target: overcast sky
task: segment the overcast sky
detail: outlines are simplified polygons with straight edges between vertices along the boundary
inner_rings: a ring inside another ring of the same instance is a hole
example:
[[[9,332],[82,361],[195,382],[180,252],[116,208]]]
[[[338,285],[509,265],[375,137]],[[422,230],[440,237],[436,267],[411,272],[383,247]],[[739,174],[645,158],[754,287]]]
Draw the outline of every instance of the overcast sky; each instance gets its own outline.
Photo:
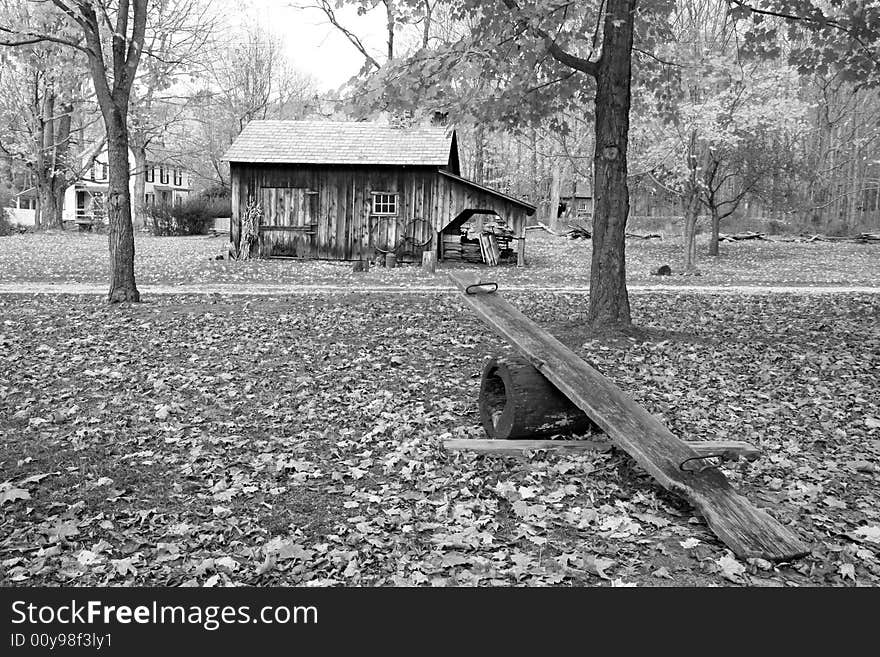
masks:
[[[364,62],[364,58],[334,26],[330,25],[323,13],[316,9],[302,9],[295,6],[309,4],[309,0],[245,0],[253,9],[251,15],[261,24],[269,26],[284,39],[289,57],[296,68],[302,72],[312,76],[322,90],[334,89],[358,73]],[[355,7],[347,6],[336,11],[341,23],[357,34],[373,54],[380,55],[384,50],[384,17],[381,7],[363,16],[357,16]]]

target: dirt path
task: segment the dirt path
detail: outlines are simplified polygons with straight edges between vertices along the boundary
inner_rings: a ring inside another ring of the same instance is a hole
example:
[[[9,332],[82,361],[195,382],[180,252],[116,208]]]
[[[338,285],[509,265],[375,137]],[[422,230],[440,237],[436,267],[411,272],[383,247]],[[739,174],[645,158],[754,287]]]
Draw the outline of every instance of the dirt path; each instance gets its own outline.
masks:
[[[137,286],[142,295],[203,295],[258,296],[308,294],[332,294],[353,293],[376,294],[409,294],[436,293],[446,294],[457,292],[451,285],[391,286],[307,285],[288,284],[282,285],[217,284],[211,285],[147,285]],[[629,292],[763,295],[778,294],[816,295],[821,294],[880,294],[880,286],[773,286],[739,285],[720,286],[710,285],[632,285],[628,287]],[[105,285],[92,283],[0,283],[0,294],[58,294],[103,295],[108,291]],[[589,287],[544,287],[536,286],[507,286],[501,291],[513,293],[531,291],[565,294],[589,294]]]

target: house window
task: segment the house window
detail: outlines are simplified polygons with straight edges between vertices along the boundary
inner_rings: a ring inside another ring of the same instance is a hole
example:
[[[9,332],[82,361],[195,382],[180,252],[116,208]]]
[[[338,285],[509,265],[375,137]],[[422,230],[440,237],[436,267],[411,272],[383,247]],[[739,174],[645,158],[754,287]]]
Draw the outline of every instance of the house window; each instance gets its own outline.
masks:
[[[105,163],[101,163],[100,166],[101,166],[101,170],[100,179],[105,181],[108,177],[108,165]]]
[[[97,163],[93,161],[92,165],[89,170],[89,177],[91,181],[95,181],[96,179],[96,173]]]
[[[173,184],[176,186],[182,186],[182,174],[180,169],[174,167],[173,172]]]
[[[155,170],[153,166],[148,166],[145,171],[145,178],[146,182],[153,183],[155,180]]]
[[[146,193],[145,196],[145,205],[148,207],[154,207],[155,205],[155,195],[152,193]]]
[[[387,192],[372,192],[372,215],[398,215],[398,194]]]
[[[168,184],[169,180],[168,170],[163,166],[159,168],[160,176],[160,184]]]

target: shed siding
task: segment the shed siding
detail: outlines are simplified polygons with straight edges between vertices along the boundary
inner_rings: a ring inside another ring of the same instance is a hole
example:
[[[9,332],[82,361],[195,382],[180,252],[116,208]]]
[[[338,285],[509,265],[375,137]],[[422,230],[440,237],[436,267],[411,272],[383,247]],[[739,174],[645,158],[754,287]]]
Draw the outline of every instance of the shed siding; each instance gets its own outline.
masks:
[[[230,239],[236,252],[240,238],[240,221],[249,200],[257,199],[263,204],[264,216],[260,236],[259,255],[289,255],[298,257],[347,260],[360,258],[360,252],[396,250],[418,255],[421,250],[436,249],[434,236],[465,210],[470,209],[495,212],[508,220],[517,235],[522,235],[527,211],[521,206],[494,195],[442,176],[432,167],[412,167],[250,164],[231,162],[232,216]],[[398,193],[398,214],[394,217],[372,216],[372,192]]]

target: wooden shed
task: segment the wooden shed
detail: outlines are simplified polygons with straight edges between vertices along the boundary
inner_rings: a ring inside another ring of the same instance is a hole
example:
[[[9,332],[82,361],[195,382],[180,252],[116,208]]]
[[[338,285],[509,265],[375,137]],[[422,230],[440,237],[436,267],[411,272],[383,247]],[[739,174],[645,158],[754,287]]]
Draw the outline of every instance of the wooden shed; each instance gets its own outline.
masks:
[[[230,226],[230,251],[235,257],[246,247],[251,255],[350,260],[371,256],[376,253],[395,253],[400,260],[420,260],[422,251],[431,250],[444,259],[444,245],[452,245],[457,238],[468,240],[461,227],[487,215],[511,237],[517,263],[523,265],[526,217],[535,213],[535,206],[460,176],[456,131],[440,126],[400,128],[365,122],[294,121],[256,120],[248,124],[223,157],[231,163],[232,215]],[[242,240],[242,235],[256,235],[256,239]]]

